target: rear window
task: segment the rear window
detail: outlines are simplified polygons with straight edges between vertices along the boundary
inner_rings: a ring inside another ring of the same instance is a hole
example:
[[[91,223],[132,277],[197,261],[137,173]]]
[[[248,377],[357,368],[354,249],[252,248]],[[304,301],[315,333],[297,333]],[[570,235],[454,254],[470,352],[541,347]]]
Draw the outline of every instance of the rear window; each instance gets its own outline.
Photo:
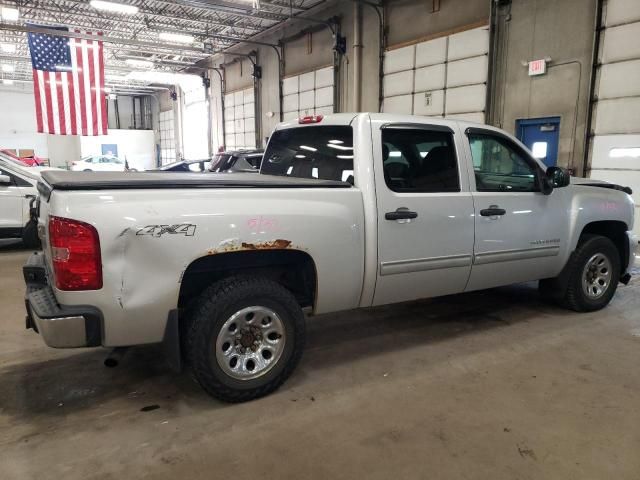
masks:
[[[348,181],[353,184],[353,129],[349,126],[314,126],[277,130],[271,137],[262,163],[261,174],[287,176],[301,178],[314,178],[326,180]]]

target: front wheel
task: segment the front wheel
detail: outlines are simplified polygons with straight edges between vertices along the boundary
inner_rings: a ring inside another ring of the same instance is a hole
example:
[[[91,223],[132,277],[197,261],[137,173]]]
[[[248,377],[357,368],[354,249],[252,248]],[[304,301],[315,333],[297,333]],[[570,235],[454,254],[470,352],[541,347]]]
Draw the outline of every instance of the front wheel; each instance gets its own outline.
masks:
[[[292,373],[302,354],[305,341],[305,323],[303,313],[294,296],[277,282],[264,278],[238,276],[219,281],[205,290],[192,312],[186,337],[187,357],[196,380],[210,395],[227,402],[243,402],[266,395],[277,389]]]
[[[564,296],[564,303],[573,310],[581,312],[593,311],[601,309],[608,305],[616,291],[620,276],[620,257],[617,249],[611,240],[605,237],[597,235],[585,235],[581,240],[568,265],[569,271],[569,279],[566,292]]]

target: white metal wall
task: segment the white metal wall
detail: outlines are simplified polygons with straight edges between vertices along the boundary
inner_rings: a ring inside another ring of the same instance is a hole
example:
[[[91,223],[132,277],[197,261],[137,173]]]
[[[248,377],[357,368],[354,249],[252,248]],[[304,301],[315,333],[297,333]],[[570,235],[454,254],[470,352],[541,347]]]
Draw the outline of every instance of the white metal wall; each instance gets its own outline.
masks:
[[[333,101],[334,99],[334,74],[333,67],[326,67],[317,70],[285,78],[283,82],[283,117],[285,121],[298,118],[302,116],[317,114],[328,114],[333,113],[334,109]]]
[[[385,55],[384,68],[384,96],[383,111],[389,113],[399,113],[441,117],[459,118],[484,123],[485,119],[486,94],[488,69],[489,33],[488,26],[473,29],[423,42],[387,51]]]
[[[591,128],[594,134],[591,152],[591,177],[630,186],[634,191],[634,196],[637,207],[640,203],[640,0],[608,0],[604,6],[603,25],[598,63],[602,66],[598,69],[596,81],[596,97]],[[640,233],[640,221],[636,221],[635,231]]]
[[[256,129],[255,106],[255,92],[253,87],[226,94],[225,99],[224,122],[225,120],[225,147],[228,149],[251,149],[256,148]]]

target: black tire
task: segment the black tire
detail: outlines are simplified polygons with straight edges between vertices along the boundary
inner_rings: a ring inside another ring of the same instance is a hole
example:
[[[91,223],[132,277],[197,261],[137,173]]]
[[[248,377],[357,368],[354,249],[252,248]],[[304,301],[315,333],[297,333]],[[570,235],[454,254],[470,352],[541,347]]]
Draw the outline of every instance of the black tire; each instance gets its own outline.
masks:
[[[82,171],[86,172],[90,172],[93,170],[89,169],[85,169]]]
[[[566,267],[568,280],[565,292],[561,299],[561,303],[566,307],[578,312],[587,312],[599,310],[608,305],[616,292],[620,277],[620,256],[618,250],[609,238],[597,235],[586,234],[582,236],[576,250],[572,255]],[[607,257],[611,265],[611,275],[610,280],[602,295],[598,298],[590,298],[585,292],[582,285],[583,273],[586,266],[590,259],[596,254],[601,254]]]
[[[189,319],[186,334],[186,356],[195,379],[207,393],[223,401],[232,403],[248,401],[264,396],[276,390],[291,374],[300,360],[304,347],[306,335],[304,314],[294,296],[286,289],[275,281],[260,277],[235,276],[217,282],[206,289],[197,300]],[[266,373],[256,379],[242,380],[234,378],[223,371],[216,358],[216,340],[225,322],[233,315],[243,309],[255,305],[267,307],[277,313],[283,323],[286,337],[281,356]]]
[[[38,236],[37,226],[37,222],[31,219],[26,225],[23,230],[22,235],[22,242],[24,246],[30,249],[41,249],[41,244],[40,240]]]

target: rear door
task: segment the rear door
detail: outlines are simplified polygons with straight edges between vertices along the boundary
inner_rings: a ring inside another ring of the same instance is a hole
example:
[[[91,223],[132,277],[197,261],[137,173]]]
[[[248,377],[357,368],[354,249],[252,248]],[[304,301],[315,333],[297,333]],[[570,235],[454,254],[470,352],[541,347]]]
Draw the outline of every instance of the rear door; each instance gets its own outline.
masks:
[[[558,256],[567,238],[567,214],[563,189],[556,189],[548,196],[540,192],[538,177],[544,174],[542,169],[527,151],[505,134],[493,130],[473,127],[466,130],[468,151],[473,163],[473,174],[471,180],[474,190],[475,216],[475,233],[474,262],[467,290],[474,290],[556,276],[562,266],[558,264]]]
[[[473,215],[473,203],[464,164],[465,154],[458,149],[460,134],[456,124],[405,124],[389,124],[373,130],[374,164],[378,217],[378,274],[374,298],[376,305],[460,292],[464,290],[471,268],[474,232]]]

